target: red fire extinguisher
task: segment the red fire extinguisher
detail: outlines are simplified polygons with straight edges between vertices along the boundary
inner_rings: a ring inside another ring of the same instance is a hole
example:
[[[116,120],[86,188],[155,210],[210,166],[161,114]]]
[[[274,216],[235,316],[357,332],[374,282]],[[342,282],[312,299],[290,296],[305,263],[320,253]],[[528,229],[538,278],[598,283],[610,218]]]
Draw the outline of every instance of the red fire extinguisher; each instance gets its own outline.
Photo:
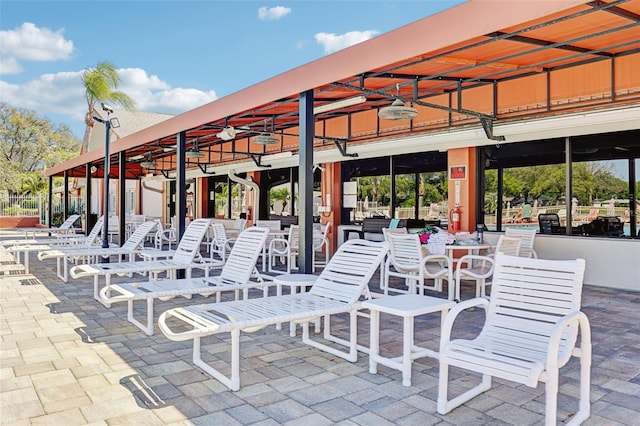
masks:
[[[460,231],[461,227],[461,210],[458,205],[455,207],[450,212],[450,216],[451,230],[455,232]]]

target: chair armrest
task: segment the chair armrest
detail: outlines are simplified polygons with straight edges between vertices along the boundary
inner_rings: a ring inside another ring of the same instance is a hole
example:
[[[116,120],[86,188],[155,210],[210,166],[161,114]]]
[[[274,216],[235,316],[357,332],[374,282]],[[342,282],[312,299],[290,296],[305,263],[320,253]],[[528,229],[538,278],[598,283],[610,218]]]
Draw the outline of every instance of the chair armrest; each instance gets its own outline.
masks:
[[[165,311],[158,317],[158,325],[163,334],[172,341],[183,341],[193,339],[201,335],[201,331],[195,325],[193,319],[179,314],[174,310]],[[172,316],[178,318],[195,327],[193,329],[182,332],[175,332],[166,324],[166,320]]]
[[[482,255],[464,255],[457,261],[457,265],[455,275],[457,280],[461,274],[461,265],[464,263],[469,263],[475,261],[473,260],[487,262],[491,264],[491,269],[484,274],[478,274],[472,273],[467,270],[466,273],[471,276],[478,278],[485,279],[493,275],[494,268],[495,262],[494,258]]]
[[[557,322],[552,329],[549,340],[547,350],[547,354],[546,369],[551,368],[560,368],[558,356],[559,354],[560,342],[565,328],[570,326],[576,324],[581,335],[581,345],[583,349],[591,351],[591,337],[589,321],[586,315],[580,311],[576,311],[566,315]]]
[[[288,252],[289,241],[287,239],[281,238],[274,238],[270,241],[268,249],[269,253],[284,254]],[[278,243],[283,245],[282,249],[276,248],[276,247],[277,242]]]
[[[436,254],[432,255],[428,255],[424,256],[421,260],[421,265],[424,270],[427,263],[432,262],[436,262],[440,263],[444,262],[449,271],[453,271],[453,263],[450,257],[446,255]],[[426,276],[430,278],[434,278],[429,274],[427,272]]]
[[[471,299],[455,304],[448,313],[441,327],[441,339],[439,352],[442,354],[447,344],[449,343],[453,324],[457,316],[464,310],[474,307],[481,307],[486,310],[490,302],[486,298],[480,297],[478,298]]]

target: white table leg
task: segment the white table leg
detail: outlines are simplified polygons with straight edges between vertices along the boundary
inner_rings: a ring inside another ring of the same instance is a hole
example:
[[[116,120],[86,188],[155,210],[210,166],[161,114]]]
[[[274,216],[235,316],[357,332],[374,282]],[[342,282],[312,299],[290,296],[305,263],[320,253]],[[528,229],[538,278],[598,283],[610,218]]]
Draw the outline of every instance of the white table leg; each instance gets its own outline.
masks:
[[[370,312],[370,339],[369,362],[369,372],[373,374],[377,374],[377,357],[379,353],[379,322],[380,312],[372,309]]]
[[[413,344],[414,322],[413,316],[403,316],[403,343],[402,368],[403,386],[411,386],[412,353]]]

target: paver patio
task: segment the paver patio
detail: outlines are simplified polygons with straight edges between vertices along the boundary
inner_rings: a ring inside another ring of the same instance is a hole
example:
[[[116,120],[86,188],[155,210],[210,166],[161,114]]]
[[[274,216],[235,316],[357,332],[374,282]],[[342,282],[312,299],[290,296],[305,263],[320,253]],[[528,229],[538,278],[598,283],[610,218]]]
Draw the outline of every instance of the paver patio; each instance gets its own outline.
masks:
[[[54,424],[185,424],[323,425],[328,424],[357,425],[540,424],[544,419],[544,387],[530,388],[494,378],[494,388],[443,417],[436,412],[438,362],[428,357],[414,362],[411,387],[401,386],[401,373],[379,365],[377,375],[369,374],[367,354],[361,354],[357,363],[351,363],[300,343],[300,336],[289,337],[288,326],[278,331],[273,326],[242,337],[241,389],[235,393],[191,364],[191,342],[171,342],[158,332],[150,338],[126,320],[126,304],[116,304],[109,310],[92,299],[92,279],[72,280],[66,285],[55,276],[55,261],[32,261],[32,275],[0,275],[0,421],[1,425]],[[592,414],[586,425],[634,425],[640,417],[640,293],[586,286],[583,295],[583,310],[590,318],[593,337]],[[563,419],[572,415],[566,409],[577,405],[579,363],[574,359],[561,372],[559,412]],[[416,319],[416,340],[435,350],[438,346],[440,319],[436,313]],[[398,350],[402,343],[401,321],[383,314],[386,323],[381,335],[381,351]],[[209,362],[227,361],[228,340],[204,339],[203,348]],[[455,333],[466,336],[478,330],[484,313],[478,310],[467,313]],[[470,387],[477,377],[453,368],[451,387],[457,391]],[[209,301],[198,295],[191,300],[180,298],[157,303],[156,313],[175,306]],[[359,320],[360,343],[368,343],[369,320]],[[129,281],[127,276],[114,281]]]

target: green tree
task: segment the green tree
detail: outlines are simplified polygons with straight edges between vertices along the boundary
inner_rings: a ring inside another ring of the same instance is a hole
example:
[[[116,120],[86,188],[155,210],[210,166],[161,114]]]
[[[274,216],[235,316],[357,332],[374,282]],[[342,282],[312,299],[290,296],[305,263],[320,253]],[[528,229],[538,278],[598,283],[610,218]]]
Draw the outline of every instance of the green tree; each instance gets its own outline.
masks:
[[[80,144],[66,125],[55,125],[45,118],[39,118],[34,111],[16,108],[4,103],[0,103],[0,190],[12,193],[24,193],[43,190],[41,182],[43,170],[77,155]]]
[[[133,99],[123,92],[116,90],[120,82],[120,78],[114,65],[108,61],[104,61],[99,63],[94,67],[87,68],[82,74],[82,81],[85,91],[85,98],[87,103],[88,109],[85,119],[86,126],[85,137],[85,144],[89,141],[94,123],[94,118],[97,103],[101,102],[108,103],[124,107],[126,109],[134,109],[136,103]],[[83,146],[83,152],[88,147]]]

